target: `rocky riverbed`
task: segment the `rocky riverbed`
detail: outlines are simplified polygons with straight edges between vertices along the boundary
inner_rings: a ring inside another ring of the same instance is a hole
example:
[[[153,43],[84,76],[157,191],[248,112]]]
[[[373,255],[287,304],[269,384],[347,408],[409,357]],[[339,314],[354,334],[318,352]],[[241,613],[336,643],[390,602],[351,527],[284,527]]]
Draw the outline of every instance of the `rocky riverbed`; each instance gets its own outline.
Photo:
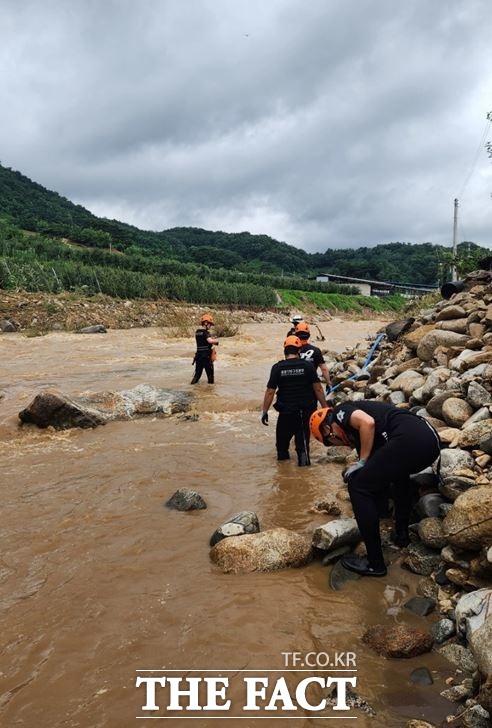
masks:
[[[411,543],[404,552],[402,566],[421,577],[418,590],[424,599],[417,608],[434,611],[439,616],[432,628],[432,636],[436,649],[457,666],[456,678],[442,694],[456,705],[451,725],[481,728],[491,725],[492,705],[492,273],[477,271],[466,278],[464,290],[411,318],[394,322],[381,330],[386,334],[368,367],[363,368],[370,342],[331,357],[331,367],[337,402],[373,399],[389,402],[400,408],[408,408],[425,418],[436,428],[443,444],[439,481],[430,471],[414,476],[420,497],[415,504]],[[377,638],[381,642],[381,630],[376,630]]]

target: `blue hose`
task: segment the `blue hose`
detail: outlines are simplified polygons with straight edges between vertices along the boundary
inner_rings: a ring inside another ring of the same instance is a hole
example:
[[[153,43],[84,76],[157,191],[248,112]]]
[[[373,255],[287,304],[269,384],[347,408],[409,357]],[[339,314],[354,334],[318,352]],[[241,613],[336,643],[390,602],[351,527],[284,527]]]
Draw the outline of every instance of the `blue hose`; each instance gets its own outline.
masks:
[[[349,377],[338,384],[329,388],[326,388],[326,393],[327,395],[331,394],[348,381],[356,379],[366,370],[372,360],[373,356],[381,341],[387,335],[384,333],[380,333],[376,338],[371,347],[364,361],[362,366],[361,371]]]

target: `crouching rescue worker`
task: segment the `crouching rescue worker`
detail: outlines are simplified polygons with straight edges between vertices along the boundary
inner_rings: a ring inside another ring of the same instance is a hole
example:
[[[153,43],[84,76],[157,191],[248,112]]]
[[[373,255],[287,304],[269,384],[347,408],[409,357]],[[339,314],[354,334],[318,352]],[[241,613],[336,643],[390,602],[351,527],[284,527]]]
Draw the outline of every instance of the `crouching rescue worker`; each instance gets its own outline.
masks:
[[[203,314],[201,318],[201,326],[195,331],[196,347],[196,352],[193,361],[195,365],[195,372],[190,384],[195,384],[199,382],[204,369],[206,373],[209,385],[214,383],[214,368],[215,352],[214,347],[219,345],[218,340],[210,335],[210,330],[213,325],[213,318],[208,314]]]
[[[394,503],[395,527],[392,538],[398,546],[406,546],[409,542],[408,530],[413,491],[409,476],[431,465],[440,455],[440,440],[434,428],[424,419],[410,412],[386,403],[373,401],[358,401],[318,410],[310,418],[310,426],[313,436],[327,446],[345,444],[356,448],[359,460],[346,469],[343,476],[347,485],[354,513],[367,553],[367,558],[351,554],[342,557],[341,562],[344,567],[360,575],[383,576],[387,573],[383,557],[379,527],[379,502],[391,484]]]
[[[277,460],[288,460],[290,440],[294,437],[299,466],[310,465],[309,450],[310,431],[309,426],[309,418],[316,409],[318,402],[326,408],[325,395],[320,381],[312,364],[301,359],[299,353],[302,343],[297,336],[288,336],[284,342],[284,359],[273,365],[264,396],[261,423],[268,426],[268,411],[273,402],[275,391],[277,395],[274,407],[279,414],[276,427],[276,438]]]
[[[319,369],[328,387],[331,385],[330,379],[329,370],[320,349],[309,341],[310,335],[310,327],[306,322],[302,321],[297,324],[296,323],[295,334],[301,340],[302,344],[300,351],[300,355],[303,360],[310,361],[314,366],[316,371]]]

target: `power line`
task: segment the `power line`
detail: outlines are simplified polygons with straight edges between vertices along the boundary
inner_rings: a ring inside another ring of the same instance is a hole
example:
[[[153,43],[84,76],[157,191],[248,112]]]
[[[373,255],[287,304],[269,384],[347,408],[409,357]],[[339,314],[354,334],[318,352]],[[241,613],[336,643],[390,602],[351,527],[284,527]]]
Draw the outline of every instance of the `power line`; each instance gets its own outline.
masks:
[[[457,198],[461,199],[472,175],[479,157],[480,152],[482,151],[485,146],[485,140],[492,122],[492,113],[487,114],[487,118],[482,135],[473,159],[472,165],[459,193]]]

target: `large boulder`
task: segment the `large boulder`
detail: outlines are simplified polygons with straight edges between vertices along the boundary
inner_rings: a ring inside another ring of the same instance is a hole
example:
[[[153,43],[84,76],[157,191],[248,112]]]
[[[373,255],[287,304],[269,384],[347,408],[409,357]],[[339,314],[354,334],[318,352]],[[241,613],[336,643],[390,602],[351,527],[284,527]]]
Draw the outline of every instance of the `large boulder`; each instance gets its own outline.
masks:
[[[310,538],[283,528],[275,528],[260,533],[243,535],[224,539],[218,542],[210,551],[210,559],[225,573],[245,573],[257,571],[267,572],[289,567],[301,567],[311,560],[313,553]]]
[[[201,495],[197,492],[191,489],[185,488],[181,488],[174,492],[174,494],[166,501],[165,506],[172,510],[184,511],[201,510],[207,508],[207,504]]]
[[[480,351],[475,351],[470,355],[465,357],[460,363],[460,371],[466,371],[471,369],[481,364],[486,364],[492,361],[492,350],[484,350]]]
[[[260,529],[259,521],[256,513],[252,511],[242,511],[227,519],[220,527],[215,530],[210,539],[210,545],[211,547],[225,538],[233,536],[237,536],[247,534],[258,533]]]
[[[492,614],[489,615],[481,626],[471,635],[469,644],[480,671],[486,677],[492,677]]]
[[[472,674],[476,671],[478,666],[471,651],[462,645],[454,643],[448,643],[438,649],[437,652],[443,656],[460,670],[464,672]]]
[[[437,393],[433,395],[426,405],[426,409],[430,415],[437,418],[442,419],[443,415],[443,406],[444,402],[450,398],[455,398],[460,394],[455,390],[445,390],[447,391]]]
[[[429,576],[434,570],[438,568],[440,560],[440,554],[420,543],[409,545],[401,561],[402,566],[412,572],[424,576]]]
[[[110,420],[109,415],[87,405],[83,405],[79,402],[53,390],[44,390],[23,410],[18,414],[22,423],[35,424],[39,427],[44,428],[51,426],[57,429],[68,429],[73,427],[86,428],[92,428],[104,424]]]
[[[449,379],[451,375],[451,371],[446,367],[441,367],[436,368],[428,375],[422,388],[422,399],[426,402],[433,397],[438,390],[442,390],[445,384]]]
[[[443,521],[444,534],[450,543],[464,549],[478,550],[492,543],[492,487],[488,486],[473,487],[463,493],[455,500],[453,505]]]
[[[56,429],[68,429],[73,427],[90,428],[115,420],[125,420],[149,414],[171,415],[189,410],[191,405],[191,398],[189,394],[177,391],[161,389],[145,384],[141,384],[130,390],[82,395],[76,398],[71,398],[55,390],[43,390],[34,399],[19,415],[21,422],[35,424],[43,429],[51,425]]]
[[[380,625],[376,625],[368,629],[363,635],[362,640],[365,643],[379,654],[389,658],[411,658],[425,653],[430,651],[434,640],[430,634],[417,629],[412,628],[403,624],[391,625],[393,626]]]
[[[313,535],[313,546],[327,551],[332,550],[341,546],[357,544],[361,539],[361,536],[355,518],[342,518],[331,521],[316,528]]]
[[[475,487],[476,483],[474,478],[452,475],[442,479],[439,485],[439,492],[450,501],[454,502],[462,493],[471,488]]]
[[[435,349],[439,346],[451,347],[454,346],[464,346],[468,338],[468,336],[449,331],[439,330],[433,329],[422,338],[417,348],[417,356],[423,361],[431,361],[434,355]]]
[[[423,338],[428,334],[434,330],[434,324],[431,323],[420,326],[416,329],[408,333],[403,336],[403,342],[411,351],[415,351]]]
[[[387,337],[390,342],[396,341],[398,337],[407,331],[411,327],[415,320],[415,318],[411,317],[410,318],[402,319],[394,321],[388,324],[385,328],[385,332]]]
[[[483,626],[487,619],[492,618],[492,589],[488,588],[484,588],[479,590],[465,594],[458,599],[455,609],[456,626],[458,631],[469,640],[474,632]]]
[[[77,333],[84,334],[96,334],[107,333],[106,327],[104,325],[100,324],[96,324],[94,325],[88,326],[81,329],[77,331]]]
[[[413,370],[407,370],[398,375],[390,385],[390,389],[393,391],[401,390],[408,399],[413,392],[413,391],[423,385],[425,381],[425,377],[421,374]]]
[[[0,320],[0,332],[5,333],[12,333],[16,331],[16,327],[14,323],[12,321],[8,320]]]
[[[461,306],[453,304],[446,306],[439,311],[436,316],[436,322],[443,321],[458,319],[462,318],[466,316],[466,310]]]
[[[443,548],[447,543],[442,526],[442,521],[437,517],[431,517],[429,518],[425,518],[420,521],[418,525],[418,534],[420,539],[424,545],[430,548]]]
[[[439,518],[441,514],[440,506],[448,502],[438,493],[429,493],[422,496],[416,504],[416,509],[423,519],[431,518]]]
[[[475,409],[492,404],[492,398],[490,394],[482,385],[475,381],[471,381],[468,387],[466,399],[471,405]]]
[[[450,320],[437,322],[435,328],[439,330],[452,331],[456,333],[463,334],[468,334],[468,323],[467,318],[461,318]]]
[[[451,449],[448,448],[441,450],[441,477],[444,478],[452,474],[456,471],[469,468],[473,468],[474,464],[474,460],[471,454],[465,450],[457,449]]]
[[[473,424],[465,425],[457,439],[457,446],[461,448],[479,445],[482,441],[492,434],[492,418],[490,418]]]
[[[470,418],[473,413],[473,409],[469,403],[462,399],[454,397],[450,397],[445,400],[442,405],[442,417],[450,427],[459,428],[463,426],[466,421]]]

